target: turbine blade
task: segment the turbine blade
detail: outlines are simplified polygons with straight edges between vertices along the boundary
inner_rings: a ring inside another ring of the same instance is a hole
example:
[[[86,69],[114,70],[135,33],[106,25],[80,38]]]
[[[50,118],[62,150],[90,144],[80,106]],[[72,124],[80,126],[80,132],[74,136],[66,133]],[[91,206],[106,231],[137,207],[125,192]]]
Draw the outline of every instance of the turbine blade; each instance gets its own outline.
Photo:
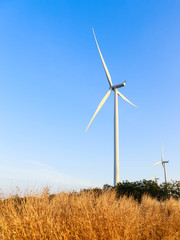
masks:
[[[137,108],[138,107],[131,102],[122,94],[118,91],[117,90],[118,95],[124,99],[126,101],[132,105]]]
[[[105,95],[104,97],[100,103],[97,109],[96,110],[96,111],[93,116],[90,122],[85,131],[86,133],[88,129],[93,120],[103,105],[109,96],[112,90],[111,88]]]
[[[162,153],[161,160],[163,163],[163,143],[162,146]]]
[[[106,65],[100,50],[97,40],[95,34],[94,29],[92,28],[94,36],[98,50],[101,58],[101,62],[102,61],[105,72],[110,86],[112,86],[112,82],[111,77]]]
[[[160,164],[162,164],[162,162],[158,162],[152,165],[152,166]]]

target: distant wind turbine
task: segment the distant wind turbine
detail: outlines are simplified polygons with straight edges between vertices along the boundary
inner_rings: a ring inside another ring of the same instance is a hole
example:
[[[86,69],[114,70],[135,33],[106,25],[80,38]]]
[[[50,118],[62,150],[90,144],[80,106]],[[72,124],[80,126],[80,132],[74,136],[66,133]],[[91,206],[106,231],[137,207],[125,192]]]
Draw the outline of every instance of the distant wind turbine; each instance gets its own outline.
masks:
[[[163,144],[162,146],[162,152],[161,161],[154,164],[153,163],[153,167],[155,165],[162,164],[164,171],[165,182],[167,185],[167,179],[166,166],[165,164],[170,162],[168,161],[164,161],[163,158]]]
[[[151,177],[151,179],[152,179],[157,183],[159,179],[159,178],[155,176],[156,177]]]
[[[114,91],[114,186],[116,186],[119,181],[119,132],[118,113],[118,95],[126,101],[132,105],[136,107],[133,103],[132,103],[123,95],[118,91],[118,88],[125,86],[126,81],[125,81],[122,83],[115,85],[112,84],[112,82],[111,77],[104,60],[99,47],[95,34],[94,29],[92,29],[96,43],[101,59],[106,75],[107,79],[109,83],[109,89],[100,103],[93,116],[90,122],[85,131],[86,133],[88,129],[93,120],[103,105],[106,101],[112,91]]]

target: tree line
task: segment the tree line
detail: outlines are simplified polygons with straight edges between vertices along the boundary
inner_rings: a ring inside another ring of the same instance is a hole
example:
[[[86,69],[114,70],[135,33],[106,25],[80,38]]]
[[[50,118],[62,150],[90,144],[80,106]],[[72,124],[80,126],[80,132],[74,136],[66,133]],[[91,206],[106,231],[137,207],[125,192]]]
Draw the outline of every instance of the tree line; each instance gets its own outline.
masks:
[[[106,184],[104,185],[102,189],[101,188],[85,189],[81,190],[80,193],[84,192],[88,192],[91,191],[98,195],[97,196],[101,195],[104,191],[115,191],[118,198],[122,196],[132,197],[140,203],[143,195],[145,194],[157,199],[158,200],[165,200],[171,197],[175,198],[176,199],[180,198],[180,181],[172,181],[167,183],[167,184],[163,183],[159,184],[156,182],[151,180],[147,180],[143,179],[143,180],[132,182],[126,181],[120,182],[114,187],[110,185]]]

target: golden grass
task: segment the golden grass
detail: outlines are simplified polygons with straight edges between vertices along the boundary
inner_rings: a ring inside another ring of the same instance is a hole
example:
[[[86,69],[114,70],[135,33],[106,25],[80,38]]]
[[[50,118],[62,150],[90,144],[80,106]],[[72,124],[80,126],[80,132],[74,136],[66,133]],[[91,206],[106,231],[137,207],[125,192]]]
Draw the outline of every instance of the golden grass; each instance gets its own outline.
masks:
[[[7,239],[22,240],[26,239],[37,240],[41,239],[54,240],[104,240],[146,240],[159,240],[180,240],[180,200],[176,200],[172,199],[161,202],[144,195],[141,205],[131,198],[122,197],[118,200],[113,192],[104,192],[101,196],[97,197],[93,192],[79,194],[75,193],[59,193],[50,199],[48,194],[44,193],[40,195],[28,196],[22,200],[20,205],[17,199],[11,198],[0,201],[0,239],[6,240]]]

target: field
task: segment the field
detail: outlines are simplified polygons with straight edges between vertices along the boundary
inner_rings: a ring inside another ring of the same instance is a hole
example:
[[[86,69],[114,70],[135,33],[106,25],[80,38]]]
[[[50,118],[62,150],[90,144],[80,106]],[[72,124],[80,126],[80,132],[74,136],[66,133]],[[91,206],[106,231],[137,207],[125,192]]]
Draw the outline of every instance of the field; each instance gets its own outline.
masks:
[[[87,240],[121,240],[139,240],[144,239],[163,240],[180,240],[180,200],[176,200],[172,198],[163,202],[160,202],[147,196],[143,196],[141,204],[140,204],[132,198],[122,197],[117,200],[115,193],[107,191],[99,196],[92,192],[83,192],[82,194],[74,193],[59,193],[52,196],[45,191],[41,194],[28,194],[23,198],[10,198],[0,201],[0,239],[4,240],[9,239],[21,240],[26,239],[37,240],[41,239],[56,240],[76,240],[80,239]]]

